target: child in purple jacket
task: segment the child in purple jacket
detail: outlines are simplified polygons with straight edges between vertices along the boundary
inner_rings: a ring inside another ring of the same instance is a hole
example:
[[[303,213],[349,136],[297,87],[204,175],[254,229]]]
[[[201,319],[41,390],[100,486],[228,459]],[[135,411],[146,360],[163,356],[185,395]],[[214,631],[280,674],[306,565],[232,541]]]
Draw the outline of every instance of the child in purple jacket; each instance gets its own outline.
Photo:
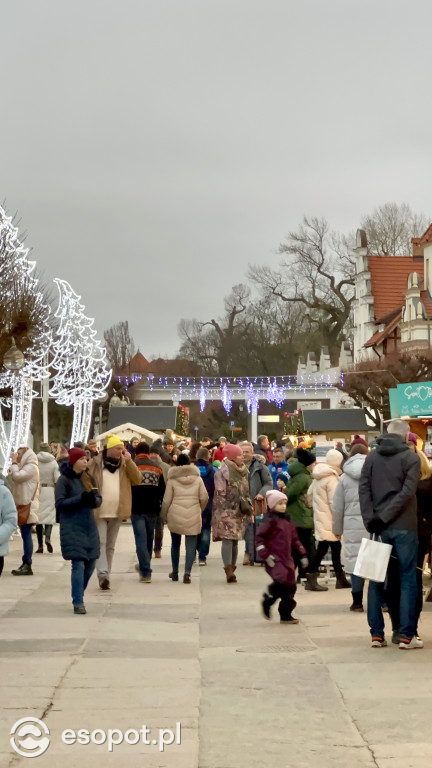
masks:
[[[287,496],[276,490],[267,491],[266,498],[268,511],[256,534],[256,549],[265,564],[266,570],[273,580],[263,595],[262,608],[265,618],[270,619],[271,606],[280,598],[279,608],[280,620],[282,624],[296,624],[300,621],[291,615],[296,605],[294,597],[296,591],[295,574],[295,565],[292,552],[297,551],[301,557],[301,564],[304,569],[308,566],[306,551],[300,541],[295,527],[286,516]]]

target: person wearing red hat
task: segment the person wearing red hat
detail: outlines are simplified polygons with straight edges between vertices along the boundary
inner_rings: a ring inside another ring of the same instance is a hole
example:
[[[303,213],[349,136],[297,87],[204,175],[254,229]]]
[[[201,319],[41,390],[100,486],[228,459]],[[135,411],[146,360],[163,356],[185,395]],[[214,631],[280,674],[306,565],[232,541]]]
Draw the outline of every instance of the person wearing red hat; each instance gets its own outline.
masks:
[[[212,519],[212,527],[213,541],[222,541],[222,557],[227,583],[233,583],[237,581],[235,574],[238,552],[238,541],[244,538],[246,521],[252,519],[253,509],[249,494],[248,469],[244,461],[242,449],[238,445],[227,444],[224,449],[224,461],[215,474],[215,490]]]
[[[65,560],[71,560],[71,581],[72,601],[75,614],[85,614],[84,593],[95,567],[97,559],[100,554],[100,546],[98,532],[93,510],[101,506],[102,499],[93,479],[87,470],[87,457],[84,450],[74,447],[68,451],[69,462],[62,466],[61,475],[56,484],[55,493],[56,510],[60,524],[60,540],[62,555]]]

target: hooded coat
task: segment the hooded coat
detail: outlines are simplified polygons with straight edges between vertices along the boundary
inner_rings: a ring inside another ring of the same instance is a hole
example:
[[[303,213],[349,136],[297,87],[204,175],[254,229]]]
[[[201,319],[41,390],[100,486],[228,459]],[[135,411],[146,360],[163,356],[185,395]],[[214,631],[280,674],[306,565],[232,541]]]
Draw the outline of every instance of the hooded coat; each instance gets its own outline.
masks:
[[[230,540],[242,540],[245,534],[246,520],[252,521],[252,517],[240,513],[240,496],[249,497],[249,485],[247,469],[245,465],[244,474],[234,481],[231,478],[229,465],[233,463],[225,459],[215,475],[215,492],[212,519],[212,531],[213,541]]]
[[[303,464],[296,460],[290,465],[289,471],[290,477],[285,489],[285,493],[288,499],[287,512],[292,523],[297,527],[312,529],[314,525],[312,508],[307,504],[307,492],[312,482],[312,478],[311,474]]]
[[[208,502],[208,494],[201,477],[199,469],[194,465],[182,465],[177,467],[172,467],[168,474],[168,481],[162,506],[161,514],[162,518],[168,525],[170,532],[182,535],[197,535],[201,532],[202,524],[201,514]]]
[[[296,551],[302,557],[306,556],[306,551],[300,541],[295,526],[289,521],[285,515],[269,510],[260,526],[258,527],[256,535],[256,549],[265,564],[266,571],[273,580],[286,585],[295,585],[295,565],[292,553]],[[271,554],[275,558],[275,564],[272,568],[265,562]]]
[[[38,518],[40,524],[51,525],[56,523],[55,495],[54,491],[56,482],[60,475],[59,466],[54,456],[50,452],[40,451],[37,456],[40,479],[39,504]]]
[[[38,523],[39,495],[39,473],[37,456],[32,449],[28,448],[21,458],[20,464],[11,464],[10,473],[12,480],[12,493],[16,506],[31,503],[30,513],[26,524],[33,524]]]
[[[62,468],[62,473],[56,485],[55,492],[55,499],[56,509],[59,515],[60,529],[60,540],[62,555],[65,560],[96,560],[100,555],[100,545],[99,536],[94,514],[94,510],[83,503],[82,495],[86,488],[82,481],[81,476],[75,473],[72,467],[65,464]],[[99,494],[98,501],[100,506],[102,500]]]
[[[0,557],[7,555],[9,548],[9,542],[10,538],[17,526],[17,512],[12,494],[5,486],[3,480],[0,479]]]
[[[364,523],[366,527],[374,516],[378,516],[386,526],[403,530],[417,531],[417,510],[416,491],[420,476],[420,459],[416,454],[410,451],[407,443],[397,434],[387,434],[377,439],[377,448],[368,455],[364,463],[360,480],[359,489],[360,505]]]
[[[321,463],[316,465],[312,473],[313,481],[307,494],[308,502],[312,504],[314,520],[315,537],[317,541],[324,541],[335,542],[337,539],[333,532],[332,511],[333,499],[339,479],[340,471],[326,463]]]
[[[367,456],[360,454],[355,454],[344,463],[344,472],[339,481],[334,495],[332,508],[333,524],[333,531],[335,535],[343,536],[343,560],[346,573],[353,573],[362,538],[370,538],[364,526],[360,508],[359,493],[359,483],[363,466]]]

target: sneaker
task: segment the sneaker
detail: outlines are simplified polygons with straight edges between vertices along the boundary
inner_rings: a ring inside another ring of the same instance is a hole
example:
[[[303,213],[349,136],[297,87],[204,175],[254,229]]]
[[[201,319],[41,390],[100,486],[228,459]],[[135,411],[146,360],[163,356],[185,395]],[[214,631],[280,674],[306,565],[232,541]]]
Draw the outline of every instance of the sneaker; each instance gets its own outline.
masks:
[[[87,613],[84,604],[82,605],[75,605],[74,608],[74,614],[85,614]]]
[[[297,624],[299,623],[299,619],[296,618],[291,616],[289,619],[280,619],[280,623],[283,624]]]
[[[178,576],[178,572],[175,572],[173,571],[169,573],[169,578],[174,582],[178,582],[179,578]]]
[[[110,590],[110,583],[108,579],[107,578],[103,578],[100,582],[100,584],[99,585],[101,590],[104,591]]]
[[[412,649],[420,649],[424,648],[424,644],[422,640],[417,636],[413,636],[410,641],[408,638],[400,638],[399,649],[409,650]]]
[[[17,569],[15,569],[11,571],[12,575],[16,576],[27,575],[33,575],[33,573],[32,569],[30,565],[26,563],[24,563]]]
[[[199,562],[199,566],[205,566],[207,565],[206,560],[200,560]]]
[[[143,583],[151,583],[151,575],[147,575],[145,576],[142,574],[140,574],[140,576],[139,581]]]
[[[377,636],[372,636],[372,640],[371,647],[374,648],[380,648],[387,647],[387,642],[383,637]]]

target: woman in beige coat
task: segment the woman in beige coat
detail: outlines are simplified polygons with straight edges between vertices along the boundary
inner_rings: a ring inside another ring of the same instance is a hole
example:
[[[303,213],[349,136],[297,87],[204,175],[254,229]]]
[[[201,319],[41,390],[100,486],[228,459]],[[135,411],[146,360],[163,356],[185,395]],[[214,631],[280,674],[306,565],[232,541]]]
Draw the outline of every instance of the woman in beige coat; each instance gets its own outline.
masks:
[[[201,514],[208,502],[208,495],[197,466],[191,465],[188,456],[181,453],[177,461],[177,466],[170,468],[168,475],[168,480],[161,511],[162,519],[166,522],[171,533],[172,544],[171,549],[172,571],[168,576],[174,581],[178,581],[178,575],[181,539],[182,535],[185,535],[186,548],[186,557],[183,583],[191,583],[191,572],[196,552],[197,536],[201,532],[202,520]]]
[[[315,538],[317,542],[317,548],[308,573],[306,575],[307,581],[305,585],[305,590],[316,591],[327,591],[327,587],[323,587],[317,582],[317,578],[320,565],[330,546],[332,557],[332,562],[336,577],[336,588],[349,588],[350,586],[343,571],[341,563],[341,538],[333,533],[332,507],[334,494],[338,485],[343,457],[342,453],[332,448],[327,454],[325,463],[317,463],[312,472],[313,482],[309,488],[307,496],[309,504],[313,506]]]
[[[8,471],[12,480],[12,493],[16,506],[30,505],[30,510],[26,522],[20,525],[20,529],[23,543],[23,551],[22,564],[19,568],[12,570],[12,574],[16,576],[33,575],[32,566],[33,545],[31,529],[33,524],[38,523],[39,495],[39,485],[40,481],[37,456],[27,445],[19,448],[18,452],[11,455],[12,463]]]

